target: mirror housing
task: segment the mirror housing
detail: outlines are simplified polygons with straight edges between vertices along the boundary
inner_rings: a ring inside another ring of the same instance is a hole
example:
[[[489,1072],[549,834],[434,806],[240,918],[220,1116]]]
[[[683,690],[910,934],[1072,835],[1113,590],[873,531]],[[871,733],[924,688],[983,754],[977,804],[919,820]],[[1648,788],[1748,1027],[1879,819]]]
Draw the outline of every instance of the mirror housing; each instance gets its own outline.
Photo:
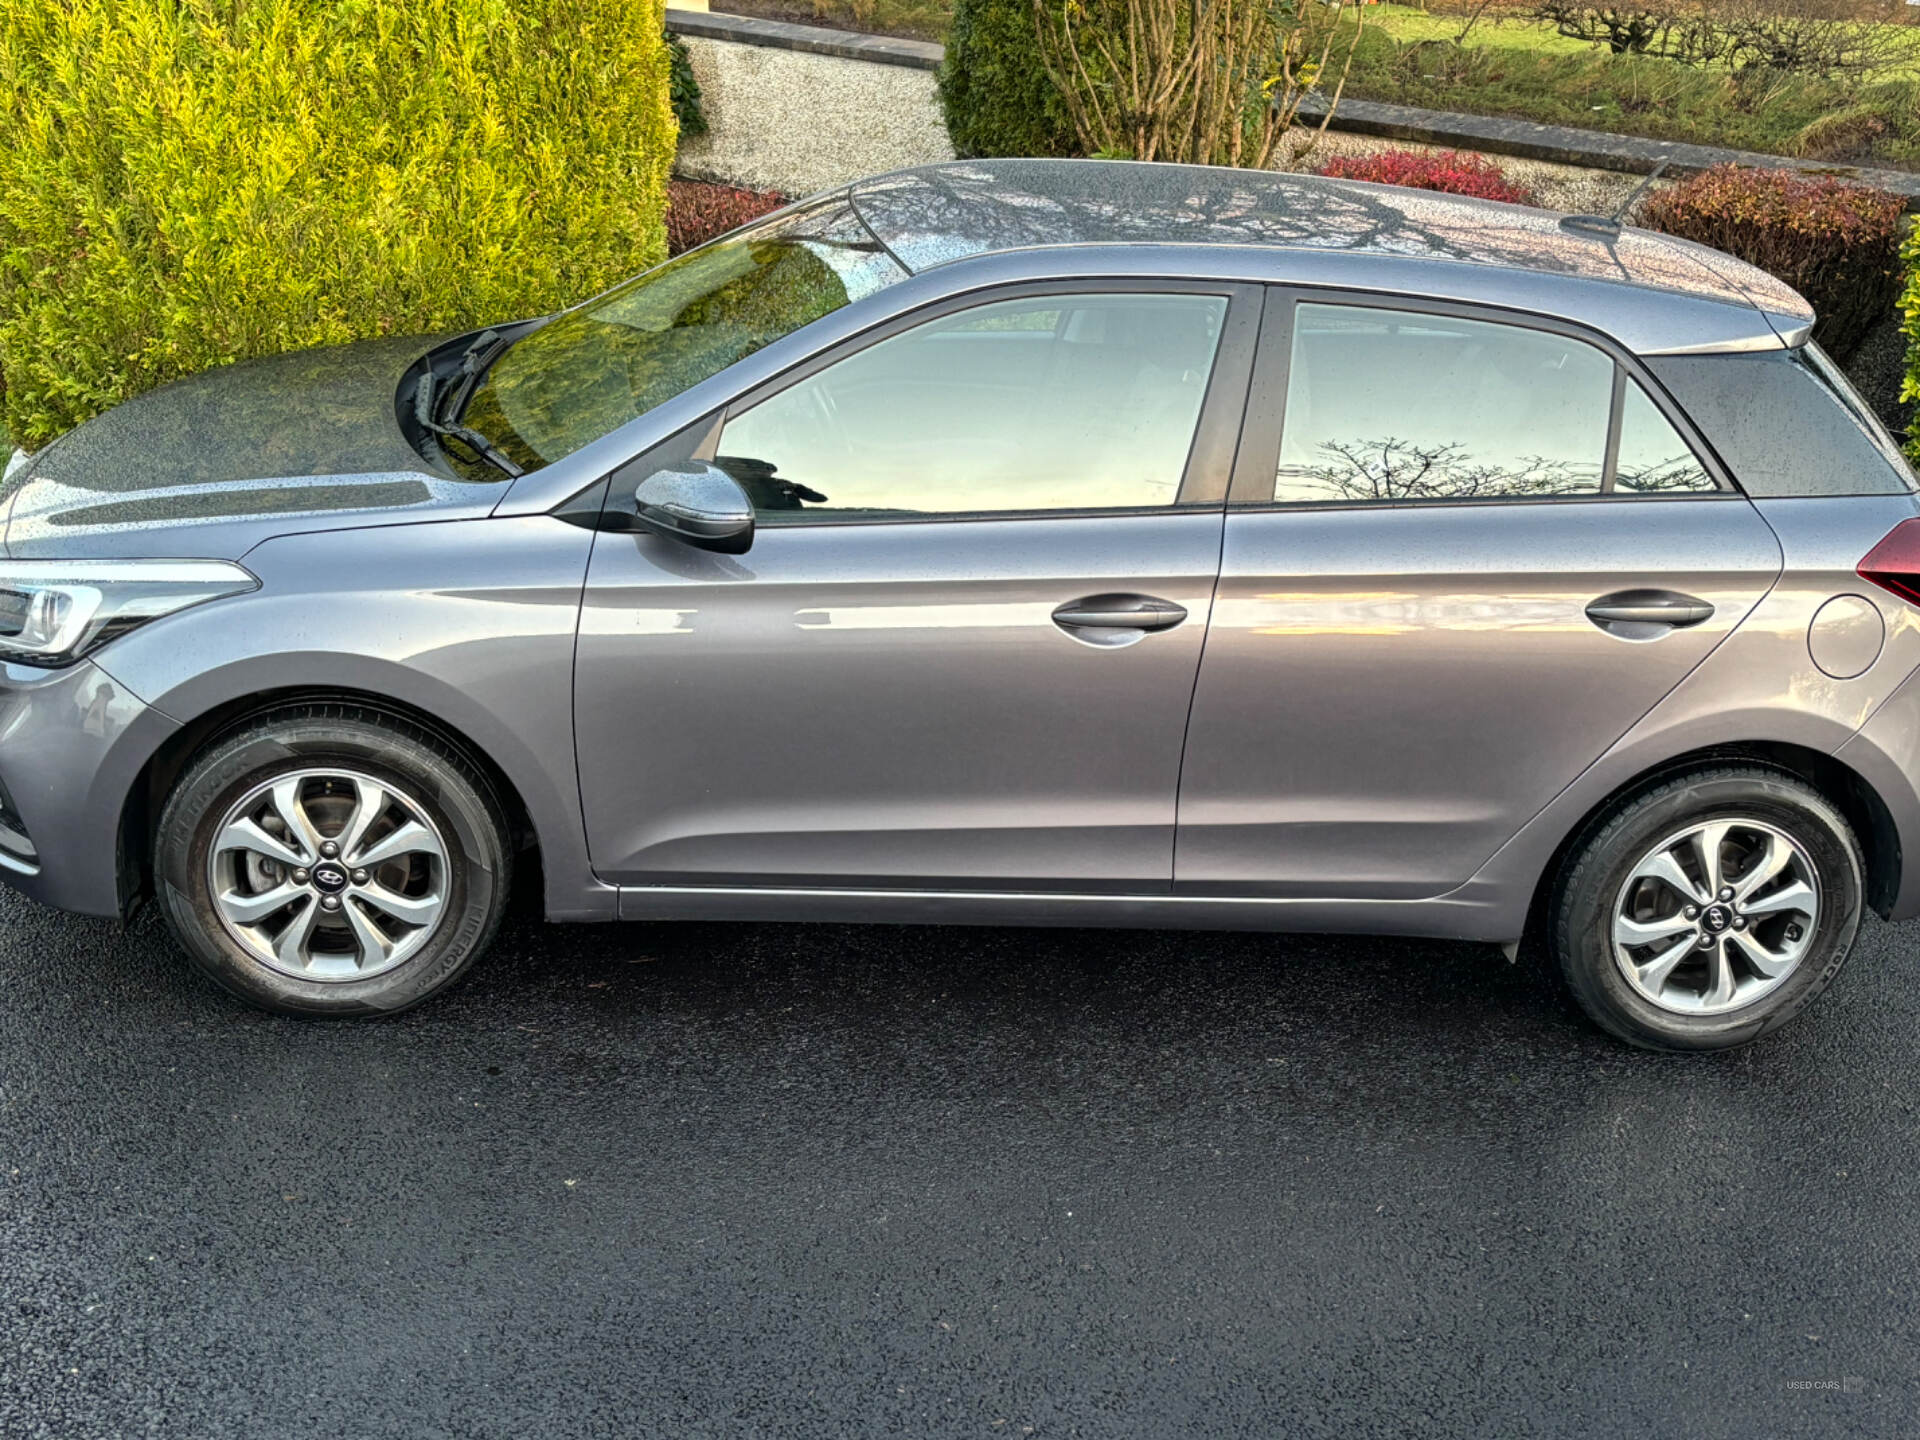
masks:
[[[641,529],[705,550],[726,554],[744,554],[751,546],[754,530],[754,505],[740,483],[719,466],[699,460],[690,460],[652,473],[639,483],[634,493],[635,518]]]

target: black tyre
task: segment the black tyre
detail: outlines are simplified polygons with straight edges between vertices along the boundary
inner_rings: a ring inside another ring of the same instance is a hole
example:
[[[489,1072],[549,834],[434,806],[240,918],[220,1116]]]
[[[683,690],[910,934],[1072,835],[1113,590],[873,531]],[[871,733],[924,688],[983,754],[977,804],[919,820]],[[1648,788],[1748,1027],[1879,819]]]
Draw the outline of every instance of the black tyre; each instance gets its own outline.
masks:
[[[1667,781],[1621,805],[1579,842],[1564,868],[1549,911],[1549,937],[1561,971],[1574,999],[1601,1027],[1632,1044],[1664,1050],[1712,1050],[1741,1045],[1779,1028],[1814,1000],[1849,957],[1861,919],[1864,868],[1857,840],[1843,815],[1811,787],[1779,771],[1743,766],[1699,771]]]
[[[392,1013],[419,1003],[456,981],[491,942],[510,890],[511,857],[501,805],[485,777],[460,753],[419,727],[359,706],[315,704],[274,712],[214,741],[184,772],[165,801],[155,838],[155,888],[170,927],[198,966],[223,987],[260,1008],[285,1014],[330,1018]]]

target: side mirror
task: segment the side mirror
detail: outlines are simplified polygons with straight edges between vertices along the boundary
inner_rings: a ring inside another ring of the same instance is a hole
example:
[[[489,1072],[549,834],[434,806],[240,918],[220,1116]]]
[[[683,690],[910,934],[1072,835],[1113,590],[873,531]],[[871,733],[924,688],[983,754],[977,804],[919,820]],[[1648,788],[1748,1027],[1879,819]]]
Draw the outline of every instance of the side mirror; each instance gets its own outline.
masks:
[[[744,488],[724,470],[707,462],[692,460],[655,472],[640,482],[635,491],[635,517],[640,528],[699,548],[725,554],[743,554],[751,547],[754,530],[754,507]]]

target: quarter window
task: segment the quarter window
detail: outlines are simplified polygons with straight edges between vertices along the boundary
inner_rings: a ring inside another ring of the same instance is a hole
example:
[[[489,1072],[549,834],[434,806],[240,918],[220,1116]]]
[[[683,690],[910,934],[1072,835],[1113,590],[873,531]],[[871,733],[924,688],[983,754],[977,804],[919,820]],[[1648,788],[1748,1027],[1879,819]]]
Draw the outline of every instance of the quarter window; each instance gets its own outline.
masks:
[[[1649,494],[1715,490],[1716,485],[1695,454],[1635,381],[1625,383],[1615,489],[1622,493]]]
[[[763,523],[816,519],[856,520],[987,513],[1133,509],[1176,504],[1228,304],[1219,296],[1115,294],[1004,301],[945,316],[866,347],[726,421],[717,459],[753,496]]]

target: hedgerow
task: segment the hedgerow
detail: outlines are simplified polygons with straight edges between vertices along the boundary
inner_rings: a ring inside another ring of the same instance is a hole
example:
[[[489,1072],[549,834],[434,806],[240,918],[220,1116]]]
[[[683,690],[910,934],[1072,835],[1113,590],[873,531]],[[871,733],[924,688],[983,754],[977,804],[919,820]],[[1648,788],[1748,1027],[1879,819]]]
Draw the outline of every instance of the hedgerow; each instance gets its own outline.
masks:
[[[1916,221],[1911,228],[1902,254],[1908,270],[1907,284],[1901,302],[1904,326],[1909,346],[1906,381],[1901,396],[1912,406],[1908,445],[1909,455],[1920,464],[1920,221]]]
[[[670,31],[665,36],[669,59],[669,89],[671,104],[680,137],[688,138],[707,135],[709,127],[703,108],[703,94],[693,69],[689,52],[679,36]]]
[[[937,84],[947,128],[956,153],[964,157],[1070,156],[1080,151],[1064,101],[1047,74],[1041,55],[1033,0],[956,0]]]
[[[1318,175],[1405,186],[1519,204],[1534,204],[1534,196],[1526,187],[1509,179],[1499,165],[1481,155],[1450,151],[1387,150],[1368,155],[1333,156],[1315,168]]]
[[[248,356],[387,333],[444,331],[556,309],[663,257],[665,187],[675,145],[660,0],[0,0],[0,371],[5,429],[30,449],[132,394],[178,376]]]
[[[666,219],[670,254],[678,255],[788,204],[787,197],[775,192],[752,190],[723,184],[676,178],[669,183],[669,202]]]

